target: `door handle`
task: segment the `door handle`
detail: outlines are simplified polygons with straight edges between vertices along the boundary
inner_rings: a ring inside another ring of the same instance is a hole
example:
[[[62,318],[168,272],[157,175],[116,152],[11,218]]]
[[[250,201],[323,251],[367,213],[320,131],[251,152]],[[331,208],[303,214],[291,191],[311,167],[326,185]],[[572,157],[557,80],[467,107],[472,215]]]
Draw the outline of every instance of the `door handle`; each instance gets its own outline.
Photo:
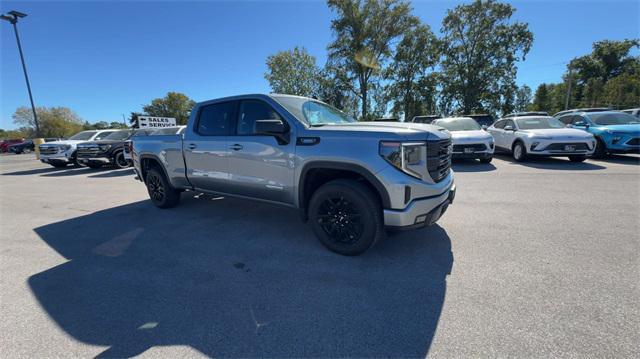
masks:
[[[231,146],[230,145],[230,149],[237,151],[242,150],[243,148],[243,146],[239,144],[235,144]]]
[[[193,143],[192,143],[187,146],[188,148],[188,149],[192,150],[198,147],[197,146],[197,145]]]

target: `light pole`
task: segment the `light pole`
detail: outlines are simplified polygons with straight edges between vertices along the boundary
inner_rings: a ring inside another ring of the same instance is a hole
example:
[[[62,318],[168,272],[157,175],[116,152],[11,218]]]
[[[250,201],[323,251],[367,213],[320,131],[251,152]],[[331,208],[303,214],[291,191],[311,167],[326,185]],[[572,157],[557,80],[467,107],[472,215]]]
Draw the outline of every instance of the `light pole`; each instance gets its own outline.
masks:
[[[19,18],[23,18],[28,15],[17,11],[11,11],[6,14],[0,15],[0,19],[10,22],[13,26],[20,56],[24,74],[29,96],[30,101],[33,113],[34,121],[36,129],[36,137],[39,137],[40,131],[36,110],[34,103],[27,71],[17,27],[17,23]]]

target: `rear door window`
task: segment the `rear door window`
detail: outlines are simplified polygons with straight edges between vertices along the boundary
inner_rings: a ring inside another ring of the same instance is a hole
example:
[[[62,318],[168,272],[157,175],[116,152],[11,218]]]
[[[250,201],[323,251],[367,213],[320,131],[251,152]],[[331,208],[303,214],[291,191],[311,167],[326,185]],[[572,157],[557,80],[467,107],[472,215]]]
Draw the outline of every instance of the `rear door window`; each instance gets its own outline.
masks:
[[[232,101],[230,102],[218,103],[204,106],[200,108],[197,125],[197,133],[204,136],[222,136],[231,134],[231,126],[236,107],[236,101]]]

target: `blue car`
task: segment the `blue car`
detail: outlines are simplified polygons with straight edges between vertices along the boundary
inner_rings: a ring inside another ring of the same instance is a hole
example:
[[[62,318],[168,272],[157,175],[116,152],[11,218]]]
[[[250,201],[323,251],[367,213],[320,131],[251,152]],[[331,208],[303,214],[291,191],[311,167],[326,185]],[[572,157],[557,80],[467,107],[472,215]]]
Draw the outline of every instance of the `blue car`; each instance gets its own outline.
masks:
[[[593,157],[598,158],[602,158],[611,153],[640,153],[640,119],[630,114],[619,111],[607,110],[609,111],[579,111],[561,114],[558,119],[566,125],[573,128],[582,129],[594,135],[597,141],[596,147]]]

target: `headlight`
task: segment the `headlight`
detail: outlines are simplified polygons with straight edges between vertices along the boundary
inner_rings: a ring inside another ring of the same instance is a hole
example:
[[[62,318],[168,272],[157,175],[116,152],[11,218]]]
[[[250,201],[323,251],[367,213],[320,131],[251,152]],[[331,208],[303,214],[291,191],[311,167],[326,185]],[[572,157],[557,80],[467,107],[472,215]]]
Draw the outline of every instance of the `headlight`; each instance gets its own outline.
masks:
[[[379,153],[385,160],[398,169],[411,176],[421,179],[428,175],[427,168],[427,147],[425,142],[409,142],[387,141],[380,141]]]
[[[111,147],[111,145],[100,145],[99,147],[101,151],[106,151],[110,149]]]
[[[537,135],[533,135],[531,138],[535,140],[550,140],[553,138],[550,136],[545,136]]]

